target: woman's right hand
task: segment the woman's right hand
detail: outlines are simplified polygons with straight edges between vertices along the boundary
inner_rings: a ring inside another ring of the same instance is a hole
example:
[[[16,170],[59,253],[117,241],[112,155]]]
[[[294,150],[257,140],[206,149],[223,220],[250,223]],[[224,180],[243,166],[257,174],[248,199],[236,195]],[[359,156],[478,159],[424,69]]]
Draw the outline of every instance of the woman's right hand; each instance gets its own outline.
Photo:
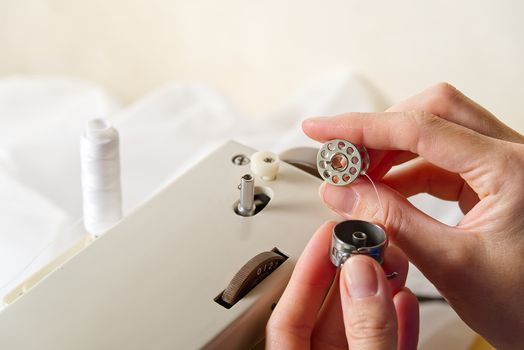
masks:
[[[487,111],[447,84],[440,84],[382,113],[350,113],[334,117],[307,119],[302,126],[307,135],[321,142],[336,138],[346,139],[369,148],[371,162],[370,175],[379,182],[377,187],[382,199],[383,211],[379,205],[370,182],[360,179],[345,188],[322,184],[321,195],[326,204],[346,217],[365,219],[382,224],[386,229],[393,244],[398,245],[437,288],[466,323],[498,348],[523,348],[524,341],[524,137],[503,124]],[[410,204],[406,198],[422,191],[443,199],[457,201],[465,216],[456,227],[447,226],[426,215]],[[422,156],[400,169],[390,172],[391,167],[418,156]]]

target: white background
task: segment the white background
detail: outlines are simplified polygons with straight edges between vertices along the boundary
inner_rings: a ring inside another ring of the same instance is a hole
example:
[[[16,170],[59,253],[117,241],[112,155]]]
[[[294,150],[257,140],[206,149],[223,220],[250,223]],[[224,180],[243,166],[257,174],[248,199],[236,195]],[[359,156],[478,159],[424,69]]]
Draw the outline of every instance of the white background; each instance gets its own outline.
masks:
[[[521,103],[524,99],[524,19],[524,3],[520,0],[474,0],[458,1],[384,0],[378,1],[344,0],[313,1],[309,0],[220,0],[89,0],[0,0],[0,76],[22,73],[59,74],[91,80],[107,88],[113,97],[129,102],[168,81],[179,80],[203,82],[220,91],[251,116],[260,117],[286,101],[299,87],[332,69],[349,66],[360,72],[383,91],[388,102],[395,102],[439,81],[449,81],[492,111],[517,130],[524,131]]]

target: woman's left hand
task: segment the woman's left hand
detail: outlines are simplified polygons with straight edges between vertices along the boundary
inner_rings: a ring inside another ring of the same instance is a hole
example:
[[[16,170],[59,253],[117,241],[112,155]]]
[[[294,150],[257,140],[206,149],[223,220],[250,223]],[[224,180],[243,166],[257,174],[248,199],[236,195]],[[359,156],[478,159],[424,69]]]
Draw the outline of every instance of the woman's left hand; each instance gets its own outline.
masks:
[[[328,255],[334,223],[330,222],[325,224],[317,231],[308,244],[297,263],[288,285],[269,321],[266,330],[266,349],[273,349],[363,349],[417,349],[419,322],[418,303],[416,297],[404,286],[408,268],[407,259],[400,249],[394,246],[387,247],[384,263],[380,265],[371,258],[363,256],[355,256],[348,259],[339,274],[330,261]],[[398,276],[388,282],[384,273],[398,272]]]

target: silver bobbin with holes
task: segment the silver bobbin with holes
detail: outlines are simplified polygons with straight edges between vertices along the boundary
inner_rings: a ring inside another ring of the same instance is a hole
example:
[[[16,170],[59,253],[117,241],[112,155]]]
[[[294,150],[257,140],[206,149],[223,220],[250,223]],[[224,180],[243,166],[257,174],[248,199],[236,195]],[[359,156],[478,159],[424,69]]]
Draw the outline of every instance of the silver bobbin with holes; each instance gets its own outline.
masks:
[[[333,139],[323,144],[317,155],[317,168],[321,177],[326,181],[333,185],[342,186],[352,183],[357,177],[366,173],[369,166],[369,156],[365,146],[358,146],[346,140],[338,139]]]

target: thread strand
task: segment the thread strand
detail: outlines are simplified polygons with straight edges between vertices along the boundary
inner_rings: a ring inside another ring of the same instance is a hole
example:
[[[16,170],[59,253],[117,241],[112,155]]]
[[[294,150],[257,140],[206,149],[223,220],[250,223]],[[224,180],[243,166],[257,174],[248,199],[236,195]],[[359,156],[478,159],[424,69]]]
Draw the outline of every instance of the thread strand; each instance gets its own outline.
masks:
[[[371,183],[373,187],[377,197],[381,212],[382,216],[382,219],[386,219],[384,217],[384,211],[381,199],[377,188],[374,182],[368,174],[362,174],[366,176]]]

